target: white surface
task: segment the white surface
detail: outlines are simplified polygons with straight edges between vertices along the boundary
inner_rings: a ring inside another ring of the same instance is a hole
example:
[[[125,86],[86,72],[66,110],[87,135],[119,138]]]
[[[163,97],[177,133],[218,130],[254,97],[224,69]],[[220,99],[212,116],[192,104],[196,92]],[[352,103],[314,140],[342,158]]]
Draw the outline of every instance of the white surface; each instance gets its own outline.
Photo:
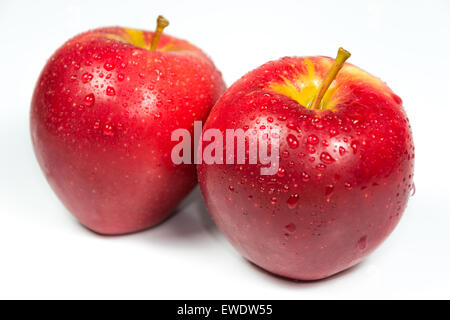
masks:
[[[173,1],[85,1],[0,1],[0,8],[0,298],[294,298],[450,298],[450,246],[449,171],[450,105],[449,101],[450,58],[450,1],[338,1],[320,4],[315,1]],[[298,283],[274,277],[250,265],[235,252],[212,224],[197,192],[185,208],[161,226],[133,235],[118,237],[101,237],[86,230],[64,209],[45,181],[32,151],[28,127],[29,104],[36,79],[47,58],[68,38],[87,29],[108,25],[120,25],[153,30],[157,14],[163,14],[172,22],[166,33],[187,39],[205,50],[223,73],[228,85],[250,70],[269,60],[288,55],[334,55],[340,44],[352,52],[351,62],[380,77],[402,98],[412,125],[417,152],[415,178],[417,193],[411,200],[402,220],[390,238],[362,264],[342,274],[320,282]]]

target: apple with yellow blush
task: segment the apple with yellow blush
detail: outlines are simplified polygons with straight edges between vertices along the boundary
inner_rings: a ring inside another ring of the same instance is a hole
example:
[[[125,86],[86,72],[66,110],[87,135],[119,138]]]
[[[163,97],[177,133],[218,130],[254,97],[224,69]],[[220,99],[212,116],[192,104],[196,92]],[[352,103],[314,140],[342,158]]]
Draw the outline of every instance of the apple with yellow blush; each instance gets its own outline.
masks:
[[[355,265],[376,249],[396,227],[404,211],[413,186],[414,148],[410,125],[400,98],[381,80],[357,67],[345,62],[351,54],[340,48],[336,59],[321,56],[313,57],[288,57],[267,63],[243,76],[224,93],[212,110],[203,129],[216,128],[223,133],[228,129],[260,130],[278,129],[280,138],[278,172],[274,175],[260,175],[261,164],[248,164],[248,153],[246,164],[210,165],[198,164],[198,173],[201,190],[211,217],[237,250],[250,261],[268,271],[284,277],[303,280],[313,280],[325,278]]]
[[[31,135],[36,156],[50,185],[69,211],[86,227],[102,234],[123,234],[147,228],[165,220],[196,183],[195,166],[187,164],[175,165],[170,158],[171,150],[174,144],[170,139],[172,130],[183,128],[193,132],[193,122],[205,120],[210,110],[225,88],[221,75],[209,57],[198,48],[186,41],[162,33],[168,22],[165,18],[159,16],[155,32],[118,27],[100,28],[76,36],[68,41],[52,55],[45,66],[37,82],[31,105]]]

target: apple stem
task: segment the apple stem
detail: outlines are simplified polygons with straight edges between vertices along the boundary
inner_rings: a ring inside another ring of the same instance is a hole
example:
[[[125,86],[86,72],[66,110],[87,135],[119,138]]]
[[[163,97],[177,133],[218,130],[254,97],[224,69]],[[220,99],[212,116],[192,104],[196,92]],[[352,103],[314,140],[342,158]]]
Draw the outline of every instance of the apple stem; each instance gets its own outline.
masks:
[[[352,55],[350,53],[341,47],[340,47],[337,54],[336,58],[333,63],[324,81],[323,81],[319,91],[312,103],[312,109],[320,109],[321,102],[323,97],[338,73],[344,65],[345,61]]]
[[[161,35],[165,27],[166,27],[169,25],[169,21],[162,16],[160,14],[157,19],[157,26],[155,32],[154,32],[150,47],[151,52],[152,51],[156,51]]]

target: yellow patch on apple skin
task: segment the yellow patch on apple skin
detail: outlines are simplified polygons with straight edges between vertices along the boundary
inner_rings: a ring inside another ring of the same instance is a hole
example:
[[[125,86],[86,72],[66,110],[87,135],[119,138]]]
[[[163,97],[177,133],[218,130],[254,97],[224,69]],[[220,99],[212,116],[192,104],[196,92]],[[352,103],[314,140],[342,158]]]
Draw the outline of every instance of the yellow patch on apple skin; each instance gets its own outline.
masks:
[[[151,38],[147,41],[145,35],[144,31],[128,28],[123,28],[121,35],[110,33],[105,33],[97,34],[112,40],[118,41],[124,43],[128,43],[140,48],[147,49],[145,50],[150,50]],[[176,51],[181,50],[171,43],[169,42],[164,46],[157,49],[157,51],[161,51],[165,52],[170,51]]]
[[[282,81],[274,82],[270,84],[270,90],[271,90],[284,95],[296,101],[304,107],[310,108],[315,97],[318,93],[323,80],[324,80],[315,70],[315,65],[310,59],[306,58],[303,61],[305,69],[303,72],[294,67],[294,73],[290,75],[291,80],[285,76],[281,76]],[[334,80],[330,87],[325,94],[320,105],[321,109],[331,109],[337,104],[338,100],[336,96],[339,87]]]
[[[166,44],[164,47],[159,48],[158,50],[162,52],[174,51],[178,51],[181,50],[181,49],[175,46],[171,43]]]
[[[337,80],[341,82],[348,82],[352,80],[362,81],[367,84],[374,87],[379,89],[380,92],[387,94],[391,91],[383,81],[367,72],[351,64],[346,64],[337,76]]]
[[[103,33],[99,34],[101,33],[97,34],[100,35],[112,40],[113,40],[125,43],[127,42],[123,37],[115,34],[107,33]]]
[[[145,39],[144,34],[142,31],[134,29],[128,28],[124,28],[125,32],[125,37],[127,38],[128,42],[138,47],[148,49],[149,47]]]
[[[296,101],[301,105],[307,108],[311,108],[313,100],[318,93],[321,85],[329,70],[334,60],[323,58],[313,59],[303,58],[300,65],[292,65],[292,70],[283,74],[279,80],[271,82],[266,89],[282,94]],[[357,67],[350,64],[345,64],[329,87],[321,101],[319,108],[316,110],[323,110],[332,109],[341,101],[345,99],[352,93],[348,86],[354,85],[374,88],[379,92],[391,98],[393,94],[387,85],[378,78]]]

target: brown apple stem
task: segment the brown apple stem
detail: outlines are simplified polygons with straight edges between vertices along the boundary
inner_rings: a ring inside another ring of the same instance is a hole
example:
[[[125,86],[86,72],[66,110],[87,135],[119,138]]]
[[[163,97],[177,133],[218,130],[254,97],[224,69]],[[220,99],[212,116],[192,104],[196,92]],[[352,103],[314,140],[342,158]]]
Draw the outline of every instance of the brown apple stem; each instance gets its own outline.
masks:
[[[350,53],[341,47],[340,47],[337,54],[336,58],[333,63],[324,81],[323,81],[319,91],[312,103],[312,109],[320,109],[320,105],[323,97],[330,86],[332,82],[335,78],[337,74],[344,65],[345,61],[352,55]]]
[[[165,27],[166,27],[169,25],[169,21],[162,16],[160,14],[157,19],[157,26],[155,32],[154,32],[150,47],[151,52],[152,51],[156,51],[161,35]]]

